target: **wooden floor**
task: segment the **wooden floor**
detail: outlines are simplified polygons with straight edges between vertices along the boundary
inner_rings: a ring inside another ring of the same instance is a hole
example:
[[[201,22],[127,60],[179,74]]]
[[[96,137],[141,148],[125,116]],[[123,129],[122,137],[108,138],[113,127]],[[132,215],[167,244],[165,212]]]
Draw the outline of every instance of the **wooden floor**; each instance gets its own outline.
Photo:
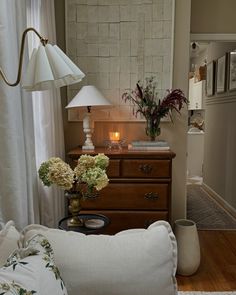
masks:
[[[199,269],[195,275],[187,277],[177,275],[179,290],[184,291],[236,291],[236,231],[222,231],[214,230],[210,231],[200,230],[199,232],[199,236],[201,248],[201,263]]]

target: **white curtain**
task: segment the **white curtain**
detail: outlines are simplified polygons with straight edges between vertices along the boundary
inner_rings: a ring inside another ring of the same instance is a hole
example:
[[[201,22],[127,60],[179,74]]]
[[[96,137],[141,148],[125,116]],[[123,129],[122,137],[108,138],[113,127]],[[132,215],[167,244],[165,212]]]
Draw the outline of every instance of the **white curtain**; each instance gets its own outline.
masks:
[[[40,182],[37,173],[40,163],[52,156],[64,157],[64,147],[63,128],[61,110],[61,103],[59,91],[35,92],[31,94],[27,93],[19,87],[8,87],[0,77],[0,223],[4,223],[10,219],[14,220],[19,229],[31,223],[40,223],[52,227],[57,226],[58,221],[64,214],[64,193],[56,188],[44,188]],[[28,25],[33,26],[43,35],[48,36],[50,43],[55,43],[55,31],[54,0],[0,0],[0,65],[4,70],[11,81],[15,79],[18,66],[20,44],[22,33]],[[31,41],[28,47],[32,48],[38,40],[32,38],[35,34],[31,32],[27,34]],[[23,62],[28,60],[27,49]]]
[[[33,99],[34,128],[35,136],[36,158],[36,165],[38,170],[41,163],[51,157],[59,157],[64,158],[64,145],[63,128],[61,104],[60,91],[58,88],[50,91],[34,92],[32,93]],[[27,0],[27,17],[28,27],[33,27],[40,32],[41,35],[48,38],[50,44],[56,44],[56,34],[54,8],[54,0]],[[40,211],[41,223],[50,227],[55,227],[60,219],[64,216],[64,194],[62,190],[56,187],[52,187],[48,188],[43,186],[39,179],[38,186],[40,197]],[[33,48],[38,46],[39,40],[37,36],[35,34],[30,35],[29,44],[29,51],[31,52]]]
[[[0,223],[4,223],[10,219],[14,220],[19,230],[30,223],[39,223],[39,208],[38,204],[39,198],[37,184],[37,172],[35,162],[35,152],[33,122],[33,111],[31,95],[22,90],[20,86],[14,87],[7,86],[0,77]],[[26,4],[24,0],[20,1],[14,0],[0,0],[0,65],[11,82],[15,81],[18,67],[21,36],[26,26]],[[24,58],[24,63],[28,61],[27,49]]]

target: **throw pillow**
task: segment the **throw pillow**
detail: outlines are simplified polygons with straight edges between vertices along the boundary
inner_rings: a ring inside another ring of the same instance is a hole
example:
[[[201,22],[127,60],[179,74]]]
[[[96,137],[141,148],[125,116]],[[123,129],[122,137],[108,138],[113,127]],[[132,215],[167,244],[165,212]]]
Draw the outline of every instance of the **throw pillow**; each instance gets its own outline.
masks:
[[[5,264],[0,270],[0,295],[6,295],[10,294],[29,295],[35,294],[42,295],[54,294],[61,295],[67,295],[67,291],[61,278],[60,273],[53,260],[53,251],[49,242],[43,235],[36,235],[26,242],[26,248],[16,250],[10,255]]]
[[[20,234],[16,229],[13,221],[8,221],[0,232],[0,267],[4,264],[9,255],[17,248],[17,241],[19,240],[20,236]]]
[[[177,255],[176,241],[169,224],[164,221],[158,221],[151,225],[146,229],[136,229],[123,231],[115,235],[85,235],[81,233],[52,229],[38,225],[31,225],[26,227],[23,231],[26,239],[36,233],[40,233],[46,236],[54,248],[55,256],[55,260],[67,285],[67,288],[70,295],[86,295],[90,294],[95,295],[102,295],[106,294],[113,295],[173,295],[177,294],[177,288],[175,278]]]

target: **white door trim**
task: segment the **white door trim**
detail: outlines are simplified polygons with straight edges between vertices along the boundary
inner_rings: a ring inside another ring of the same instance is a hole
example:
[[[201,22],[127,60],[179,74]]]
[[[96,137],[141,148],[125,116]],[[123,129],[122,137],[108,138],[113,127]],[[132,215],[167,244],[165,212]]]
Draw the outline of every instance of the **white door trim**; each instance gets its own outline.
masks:
[[[190,34],[190,40],[193,41],[225,41],[236,41],[236,34]]]

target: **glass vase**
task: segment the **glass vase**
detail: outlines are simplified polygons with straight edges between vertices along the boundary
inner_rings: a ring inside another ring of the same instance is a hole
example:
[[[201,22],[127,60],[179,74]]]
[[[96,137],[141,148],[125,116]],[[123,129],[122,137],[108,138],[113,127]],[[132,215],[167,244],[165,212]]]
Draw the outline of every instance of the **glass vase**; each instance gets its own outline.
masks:
[[[155,141],[157,136],[159,136],[161,132],[161,130],[159,126],[160,124],[160,118],[156,118],[148,117],[150,118],[146,118],[146,135],[149,136],[149,137],[151,141]]]

